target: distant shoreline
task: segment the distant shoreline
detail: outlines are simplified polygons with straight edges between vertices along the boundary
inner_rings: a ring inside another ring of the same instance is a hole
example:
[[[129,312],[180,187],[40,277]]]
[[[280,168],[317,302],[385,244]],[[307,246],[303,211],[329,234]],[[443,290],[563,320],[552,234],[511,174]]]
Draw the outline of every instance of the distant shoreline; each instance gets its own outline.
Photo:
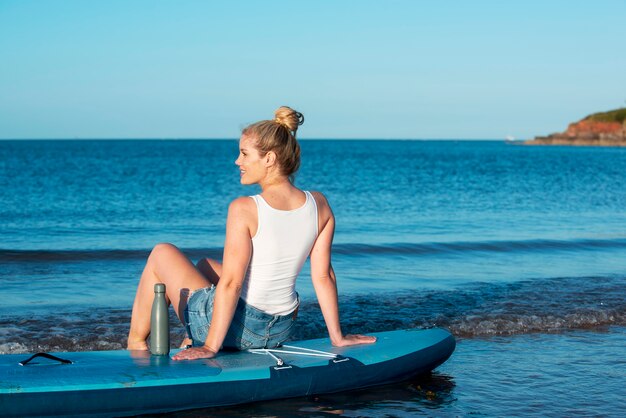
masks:
[[[606,112],[595,113],[569,125],[566,131],[545,136],[536,137],[535,139],[523,142],[526,145],[561,145],[584,146],[600,146],[619,147],[626,146],[626,107]]]
[[[617,142],[615,141],[591,140],[580,139],[578,138],[560,140],[556,139],[551,139],[537,138],[533,140],[524,141],[523,144],[533,146],[548,146],[552,145],[557,146],[585,146],[608,147],[626,147],[626,140]]]

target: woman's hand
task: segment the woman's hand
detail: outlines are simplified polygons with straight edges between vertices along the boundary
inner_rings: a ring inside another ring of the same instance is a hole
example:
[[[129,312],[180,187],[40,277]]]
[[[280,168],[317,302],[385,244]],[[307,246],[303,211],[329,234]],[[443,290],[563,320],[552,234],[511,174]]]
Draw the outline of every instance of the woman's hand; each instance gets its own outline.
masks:
[[[211,358],[215,357],[217,353],[213,350],[206,347],[194,347],[181,351],[171,358],[174,360],[190,360]]]
[[[362,335],[358,334],[354,335],[349,334],[341,337],[341,339],[336,341],[332,341],[332,345],[338,347],[342,347],[360,344],[370,344],[376,342],[376,337],[372,336]]]

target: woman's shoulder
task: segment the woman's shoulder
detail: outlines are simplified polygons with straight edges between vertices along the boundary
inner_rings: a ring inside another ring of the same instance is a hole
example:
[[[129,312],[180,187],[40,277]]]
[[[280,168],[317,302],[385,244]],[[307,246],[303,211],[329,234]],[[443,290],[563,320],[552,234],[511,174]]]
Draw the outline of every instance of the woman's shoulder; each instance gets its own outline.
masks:
[[[328,218],[333,217],[333,213],[327,198],[323,193],[316,191],[310,191],[310,192],[314,199],[319,213],[322,220],[324,221]]]
[[[313,197],[318,207],[325,206],[329,206],[328,200],[324,194],[318,191],[309,191],[309,192]]]
[[[229,210],[229,214],[244,214],[253,212],[256,213],[256,204],[253,199],[249,196],[240,196],[230,202],[228,212]]]

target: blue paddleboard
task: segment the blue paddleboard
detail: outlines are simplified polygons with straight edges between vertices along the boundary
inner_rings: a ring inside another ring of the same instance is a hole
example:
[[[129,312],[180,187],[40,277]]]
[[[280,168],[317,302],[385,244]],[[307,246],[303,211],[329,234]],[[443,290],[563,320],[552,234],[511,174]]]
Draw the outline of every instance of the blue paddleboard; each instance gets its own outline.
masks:
[[[147,352],[127,351],[103,351],[56,353],[54,355],[71,363],[37,357],[24,365],[20,365],[29,355],[0,355],[0,412],[3,417],[44,416],[121,416],[220,406],[343,391],[396,382],[431,371],[449,358],[455,347],[455,339],[450,333],[442,329],[433,328],[424,330],[406,330],[376,333],[378,340],[375,344],[338,348],[331,345],[327,338],[294,342],[272,351],[256,350],[236,352],[222,352],[214,359],[187,361],[173,361],[167,356],[151,356]]]

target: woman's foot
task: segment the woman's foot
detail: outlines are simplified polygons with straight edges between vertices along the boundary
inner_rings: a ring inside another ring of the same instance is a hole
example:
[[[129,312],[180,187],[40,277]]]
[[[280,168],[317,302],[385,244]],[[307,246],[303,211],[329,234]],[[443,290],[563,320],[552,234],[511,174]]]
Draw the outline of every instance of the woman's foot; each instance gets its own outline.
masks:
[[[141,350],[146,351],[149,349],[147,344],[146,341],[132,341],[129,339],[127,343],[127,350]]]

